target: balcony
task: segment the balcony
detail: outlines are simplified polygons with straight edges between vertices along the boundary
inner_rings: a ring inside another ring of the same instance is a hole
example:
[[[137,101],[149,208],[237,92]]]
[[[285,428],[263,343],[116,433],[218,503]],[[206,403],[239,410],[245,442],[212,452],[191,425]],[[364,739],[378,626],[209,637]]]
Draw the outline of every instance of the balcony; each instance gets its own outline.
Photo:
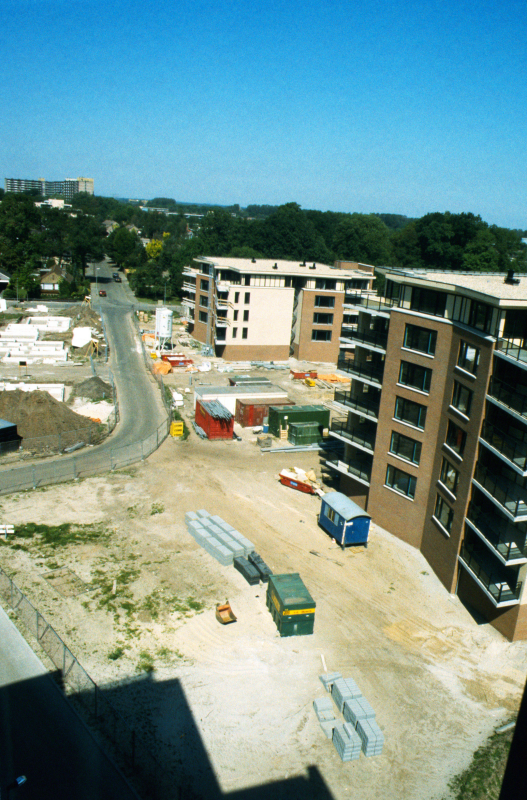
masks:
[[[190,267],[185,267],[183,270],[183,276],[190,277],[196,279],[196,277],[199,273],[198,269],[194,269]]]
[[[504,512],[508,519],[514,522],[527,521],[527,490],[521,486],[510,482],[505,478],[496,475],[481,464],[477,464],[473,478],[473,482],[498,508]]]
[[[365,331],[361,330],[355,332],[351,332],[347,338],[351,343],[356,344],[384,353],[386,352],[386,347],[388,335],[386,332]]]
[[[217,309],[228,309],[232,307],[234,305],[226,298],[221,298],[216,295],[214,299],[215,301],[215,305]]]
[[[525,347],[525,340],[518,338],[514,339],[502,338],[501,337],[496,341],[495,354],[524,368],[527,368],[527,350]]]
[[[361,364],[356,363],[354,359],[348,359],[339,357],[337,363],[337,368],[350,374],[359,379],[361,379],[381,387],[382,385],[383,373],[384,369],[367,363]]]
[[[380,403],[380,398],[375,399],[367,399],[363,396],[356,397],[352,396],[350,392],[344,392],[336,390],[334,397],[335,403],[339,404],[359,415],[378,421],[378,415]]]
[[[527,564],[527,548],[525,532],[509,521],[483,508],[472,501],[467,512],[466,522],[469,526],[500,560],[505,566]]]
[[[508,411],[512,412],[527,421],[527,395],[520,393],[518,390],[495,377],[492,377],[488,388],[487,398],[496,405]]]
[[[191,309],[195,309],[195,305],[196,305],[194,300],[189,298],[183,298],[181,302],[183,306],[184,305],[190,308]]]
[[[376,434],[376,426],[373,430],[370,426],[363,425],[355,426],[350,425],[348,420],[336,420],[331,423],[330,430],[330,435],[334,436],[347,442],[353,444],[369,453],[373,454]]]
[[[380,315],[385,317],[389,317],[390,311],[394,306],[398,306],[399,300],[397,299],[393,300],[378,296],[360,292],[356,293],[351,293],[347,292],[345,296],[343,305],[345,309],[353,309],[359,311],[365,311],[375,315]]]
[[[231,321],[225,317],[216,317],[216,327],[226,327],[231,325]]]
[[[510,436],[499,429],[490,422],[484,421],[480,436],[480,441],[499,457],[503,459],[507,464],[524,477],[527,476],[527,443]]]
[[[346,475],[369,487],[371,478],[372,462],[367,456],[362,457],[358,456],[347,461],[339,460],[330,461],[326,459],[326,466],[345,475]]]
[[[183,282],[182,290],[196,293],[196,284],[194,283],[187,282]]]
[[[509,576],[499,574],[492,565],[491,560],[480,548],[463,544],[458,557],[460,562],[476,581],[496,607],[504,607],[518,604],[521,595],[522,583],[518,582],[511,586],[507,580],[512,580]]]

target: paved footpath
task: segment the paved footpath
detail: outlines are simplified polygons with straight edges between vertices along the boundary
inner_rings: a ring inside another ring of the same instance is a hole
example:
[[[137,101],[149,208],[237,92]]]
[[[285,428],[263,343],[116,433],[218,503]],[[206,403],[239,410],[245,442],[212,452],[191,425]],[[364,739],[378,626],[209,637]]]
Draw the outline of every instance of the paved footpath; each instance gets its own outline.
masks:
[[[85,725],[71,707],[41,662],[18,631],[4,611],[0,608],[0,800],[111,800],[137,800],[138,796],[128,785],[124,778],[101,749]],[[15,790],[7,791],[6,787],[19,775],[26,775],[27,783]]]

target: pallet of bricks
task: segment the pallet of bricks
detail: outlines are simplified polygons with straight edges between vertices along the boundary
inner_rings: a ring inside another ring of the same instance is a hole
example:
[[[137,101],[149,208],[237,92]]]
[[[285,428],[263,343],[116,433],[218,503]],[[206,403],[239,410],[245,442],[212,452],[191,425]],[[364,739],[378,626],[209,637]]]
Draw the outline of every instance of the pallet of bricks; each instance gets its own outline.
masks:
[[[382,754],[384,742],[384,736],[375,718],[375,711],[352,678],[344,679],[340,673],[336,672],[320,676],[321,681],[331,697],[317,698],[314,702],[314,709],[323,731],[327,737],[331,739],[342,761],[358,760],[361,750],[368,757]],[[342,716],[344,721],[335,717],[335,707]]]

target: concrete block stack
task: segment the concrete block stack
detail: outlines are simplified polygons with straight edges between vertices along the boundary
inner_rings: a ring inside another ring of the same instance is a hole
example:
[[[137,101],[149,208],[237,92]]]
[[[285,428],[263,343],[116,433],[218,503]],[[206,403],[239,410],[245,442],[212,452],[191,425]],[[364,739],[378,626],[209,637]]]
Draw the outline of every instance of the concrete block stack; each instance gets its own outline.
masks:
[[[351,678],[346,679],[342,678],[337,678],[332,685],[332,697],[339,711],[342,713],[345,702],[362,696],[362,693],[353,679]]]
[[[361,739],[353,727],[347,723],[338,723],[333,730],[333,743],[340,757],[343,762],[359,759],[362,745]]]
[[[333,738],[333,730],[338,721],[335,717],[331,698],[325,697],[314,699],[313,705],[315,712],[320,724],[320,726],[327,738]]]
[[[361,740],[362,744],[362,749],[366,757],[382,754],[384,743],[384,735],[375,719],[364,719],[357,722],[357,733]]]
[[[327,691],[331,693],[333,684],[337,679],[342,678],[342,674],[339,672],[333,672],[327,673],[319,676],[320,680],[324,686]]]
[[[208,511],[203,509],[196,512],[186,512],[185,519],[188,531],[198,544],[202,547],[220,563],[225,566],[233,564],[233,559],[246,555],[254,550],[254,545],[235,529],[216,515],[212,516]]]
[[[362,696],[354,699],[345,701],[342,712],[345,720],[353,725],[354,729],[356,727],[358,721],[368,719],[375,719],[375,712],[368,700]]]

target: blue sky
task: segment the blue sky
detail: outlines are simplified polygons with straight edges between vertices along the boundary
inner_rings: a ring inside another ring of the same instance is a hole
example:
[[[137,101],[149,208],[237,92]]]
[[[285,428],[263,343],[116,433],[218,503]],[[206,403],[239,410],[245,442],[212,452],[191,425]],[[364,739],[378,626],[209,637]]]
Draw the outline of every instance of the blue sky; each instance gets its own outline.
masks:
[[[472,211],[491,224],[527,228],[527,43],[525,0],[464,2],[450,0],[397,3],[380,0],[364,3],[285,0],[194,0],[187,3],[126,0],[3,0],[0,9],[0,100],[0,153],[5,177],[60,179],[82,175],[94,178],[96,194],[143,198],[166,196],[183,201],[272,205],[295,201],[305,208],[351,212],[388,212],[419,216],[431,211]]]

